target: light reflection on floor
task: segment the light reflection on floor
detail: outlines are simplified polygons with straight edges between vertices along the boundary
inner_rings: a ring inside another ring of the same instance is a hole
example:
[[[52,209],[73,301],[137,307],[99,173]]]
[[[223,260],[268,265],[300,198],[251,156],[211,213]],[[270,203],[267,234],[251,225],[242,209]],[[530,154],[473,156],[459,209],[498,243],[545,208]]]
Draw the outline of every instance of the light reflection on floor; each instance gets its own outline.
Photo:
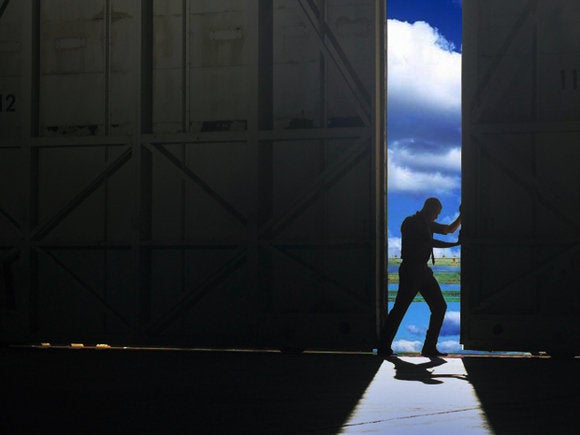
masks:
[[[467,379],[467,373],[461,358],[430,359],[421,357],[394,357],[384,361],[372,382],[342,429],[341,433],[373,433],[436,434],[440,433],[453,434],[493,434],[474,389]]]

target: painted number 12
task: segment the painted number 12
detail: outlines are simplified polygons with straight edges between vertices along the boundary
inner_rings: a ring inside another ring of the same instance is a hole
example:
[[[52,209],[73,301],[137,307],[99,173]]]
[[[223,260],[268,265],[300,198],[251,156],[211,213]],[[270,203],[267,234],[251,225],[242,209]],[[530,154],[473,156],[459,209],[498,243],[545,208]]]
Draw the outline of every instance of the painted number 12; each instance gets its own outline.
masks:
[[[0,112],[15,112],[15,103],[16,99],[14,95],[10,94],[4,96],[4,95],[0,94]]]

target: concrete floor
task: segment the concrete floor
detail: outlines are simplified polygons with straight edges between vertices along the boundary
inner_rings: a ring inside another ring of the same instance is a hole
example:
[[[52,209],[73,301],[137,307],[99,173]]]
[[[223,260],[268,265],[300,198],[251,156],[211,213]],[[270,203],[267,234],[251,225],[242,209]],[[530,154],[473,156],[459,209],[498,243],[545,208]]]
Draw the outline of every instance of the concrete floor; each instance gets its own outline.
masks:
[[[324,433],[485,434],[489,433],[508,434],[576,434],[580,425],[580,359],[556,360],[550,358],[470,357],[431,360],[415,356],[404,356],[383,360],[373,355],[355,354],[315,354],[289,355],[272,352],[243,352],[59,349],[4,348],[0,350],[0,434],[28,433],[99,434],[288,433]]]

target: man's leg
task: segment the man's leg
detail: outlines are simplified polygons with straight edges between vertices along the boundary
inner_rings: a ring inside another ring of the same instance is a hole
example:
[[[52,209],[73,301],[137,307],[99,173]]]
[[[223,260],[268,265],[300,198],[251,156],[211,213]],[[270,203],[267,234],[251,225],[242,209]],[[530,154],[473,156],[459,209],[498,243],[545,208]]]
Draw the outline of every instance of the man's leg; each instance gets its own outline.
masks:
[[[399,286],[394,304],[392,309],[387,316],[384,335],[387,349],[387,351],[390,351],[393,340],[397,332],[401,322],[413,299],[418,292],[415,280],[412,272],[405,270],[402,265],[399,274]]]
[[[443,322],[447,306],[442,294],[440,287],[431,270],[429,268],[429,273],[425,278],[420,291],[421,294],[429,306],[431,313],[429,325],[422,353],[427,354],[432,354],[437,352],[436,347],[439,335]]]

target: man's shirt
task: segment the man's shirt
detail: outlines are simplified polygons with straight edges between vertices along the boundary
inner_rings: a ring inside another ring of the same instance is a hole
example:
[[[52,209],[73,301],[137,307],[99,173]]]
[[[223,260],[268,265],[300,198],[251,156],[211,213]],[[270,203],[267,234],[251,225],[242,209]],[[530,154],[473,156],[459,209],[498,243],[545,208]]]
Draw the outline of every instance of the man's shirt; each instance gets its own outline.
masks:
[[[416,214],[405,218],[401,226],[402,242],[401,258],[409,263],[427,263],[432,255],[433,243],[433,233],[441,234],[445,234],[446,225],[440,224],[436,222],[428,222],[418,211]]]

